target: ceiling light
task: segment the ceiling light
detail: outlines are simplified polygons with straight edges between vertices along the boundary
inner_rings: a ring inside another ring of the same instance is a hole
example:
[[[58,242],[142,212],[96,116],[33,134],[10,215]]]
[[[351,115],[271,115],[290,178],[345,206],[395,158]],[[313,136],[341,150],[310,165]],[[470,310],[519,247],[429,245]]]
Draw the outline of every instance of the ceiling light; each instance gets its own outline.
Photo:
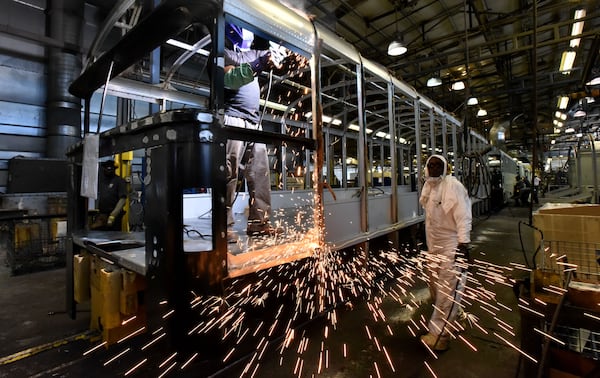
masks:
[[[454,90],[456,91],[465,89],[465,85],[463,81],[458,81],[452,84],[452,90]]]
[[[565,133],[571,133],[575,132],[575,129],[573,128],[567,128],[566,130],[565,128]]]
[[[475,97],[473,96],[467,99],[467,105],[477,105],[478,103],[478,99]]]
[[[577,118],[584,117],[585,117],[587,113],[584,110],[580,109],[576,111],[573,115],[573,117]]]
[[[442,80],[438,77],[434,77],[436,76],[429,78],[427,82],[427,87],[434,87],[438,86],[442,84]]]
[[[555,117],[560,119],[562,120],[566,120],[567,116],[566,114],[559,111],[556,111],[555,113]]]
[[[576,36],[581,34],[583,30],[584,25],[584,21],[577,21],[579,22],[574,22],[572,26],[571,36]],[[586,13],[585,9],[578,9],[577,11],[576,9],[574,16],[574,20],[577,20],[585,17]],[[578,47],[580,42],[580,38],[575,38],[570,40],[570,47],[575,48],[573,47]]]
[[[586,100],[588,104],[593,103],[595,102],[595,98],[593,97],[586,97]]]
[[[576,137],[580,138],[584,135],[582,133],[578,133],[577,132]]]
[[[393,56],[398,56],[403,54],[407,52],[407,48],[402,41],[396,40],[394,40],[389,44],[388,49],[388,55]]]
[[[575,20],[577,20],[585,17],[586,15],[586,10],[582,8],[575,10],[574,17]]]
[[[590,81],[585,84],[589,86],[600,85],[600,76],[599,76],[597,77],[596,77]]]
[[[560,64],[559,71],[560,71],[564,74],[569,74],[573,66],[575,60],[576,54],[577,53],[573,50],[563,51]]]
[[[487,116],[487,111],[484,109],[480,108],[477,113],[477,117],[483,117]]]
[[[558,105],[556,106],[560,109],[564,109],[563,110],[567,108],[569,100],[569,97],[565,96],[561,96],[558,101]]]

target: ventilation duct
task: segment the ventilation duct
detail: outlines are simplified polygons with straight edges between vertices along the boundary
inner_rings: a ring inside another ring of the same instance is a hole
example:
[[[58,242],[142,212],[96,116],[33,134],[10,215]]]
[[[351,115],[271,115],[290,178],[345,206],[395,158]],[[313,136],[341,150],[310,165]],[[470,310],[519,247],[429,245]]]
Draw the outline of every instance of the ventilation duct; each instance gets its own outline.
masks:
[[[68,88],[71,83],[80,73],[82,67],[80,49],[80,38],[82,34],[84,7],[84,2],[79,0],[49,0],[48,5],[47,20],[49,37],[54,39],[64,44],[64,48],[47,47],[48,67],[48,85],[46,111],[47,134],[46,141],[46,157],[64,159],[67,148],[81,138],[81,102],[79,98],[70,94]]]

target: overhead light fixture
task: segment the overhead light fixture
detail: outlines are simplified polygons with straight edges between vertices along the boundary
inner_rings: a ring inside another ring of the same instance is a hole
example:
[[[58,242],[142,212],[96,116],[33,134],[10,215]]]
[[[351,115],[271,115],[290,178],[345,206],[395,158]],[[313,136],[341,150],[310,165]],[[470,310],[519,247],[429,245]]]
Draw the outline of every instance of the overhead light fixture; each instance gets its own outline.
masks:
[[[566,114],[559,111],[556,111],[555,113],[555,117],[562,120],[566,120],[567,116]]]
[[[573,117],[577,118],[584,117],[585,117],[587,113],[584,110],[580,109],[576,111],[573,115]]]
[[[398,29],[397,9],[395,7],[394,12],[396,32],[395,35],[397,36],[388,46],[388,55],[393,56],[399,56],[404,54],[408,51],[403,41],[402,35],[399,34]]]
[[[321,118],[324,123],[331,124],[338,126],[343,122],[339,119],[333,118],[327,115],[322,114]],[[312,112],[308,112],[304,113],[304,117],[305,116],[307,120],[311,120],[312,116]]]
[[[576,52],[573,50],[567,50],[562,53],[562,56],[559,68],[559,71],[563,73],[564,74],[569,74],[573,66],[576,56]]]
[[[401,40],[394,40],[389,44],[388,49],[388,55],[393,56],[398,56],[402,55],[407,52],[407,48]]]
[[[442,84],[442,80],[439,77],[435,76],[430,78],[429,78],[427,82],[427,87],[434,87],[438,86]]]
[[[593,103],[595,102],[595,98],[593,97],[586,97],[586,100],[588,104]]]
[[[584,22],[585,21],[578,21],[573,23],[572,27],[571,36],[575,36],[579,35],[583,32]],[[586,15],[586,10],[584,9],[577,9],[574,14],[574,20],[578,20],[585,17]],[[570,40],[570,47],[574,48],[579,46],[580,40],[580,38],[575,38]]]
[[[477,117],[483,117],[487,116],[487,111],[484,109],[480,108],[477,113]]]
[[[591,86],[600,85],[600,76],[593,78],[592,80],[586,83],[586,85]]]
[[[476,97],[472,96],[467,99],[467,105],[477,105],[478,103],[478,99]]]
[[[572,128],[569,128],[565,129],[565,133],[571,133],[575,132],[575,129],[571,127]]]
[[[465,89],[465,85],[463,81],[458,81],[454,83],[453,83],[451,88],[456,91],[460,90],[464,90]]]
[[[558,101],[558,105],[556,106],[560,109],[564,109],[563,110],[567,108],[569,100],[569,97],[565,96],[561,96]]]
[[[578,133],[577,132],[576,137],[580,138],[584,135],[582,133]]]

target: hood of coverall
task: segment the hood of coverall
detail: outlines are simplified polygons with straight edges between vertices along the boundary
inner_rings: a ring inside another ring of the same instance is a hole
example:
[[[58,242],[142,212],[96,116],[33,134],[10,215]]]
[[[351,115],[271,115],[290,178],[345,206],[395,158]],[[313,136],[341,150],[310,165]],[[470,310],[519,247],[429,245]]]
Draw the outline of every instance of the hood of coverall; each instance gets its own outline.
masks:
[[[425,164],[425,180],[429,182],[434,183],[440,182],[446,177],[448,169],[448,164],[446,159],[442,155],[434,154],[427,159],[427,160]],[[437,158],[443,162],[443,167],[442,174],[438,177],[430,177],[429,174],[429,170],[427,166],[432,158],[435,158],[433,157]]]

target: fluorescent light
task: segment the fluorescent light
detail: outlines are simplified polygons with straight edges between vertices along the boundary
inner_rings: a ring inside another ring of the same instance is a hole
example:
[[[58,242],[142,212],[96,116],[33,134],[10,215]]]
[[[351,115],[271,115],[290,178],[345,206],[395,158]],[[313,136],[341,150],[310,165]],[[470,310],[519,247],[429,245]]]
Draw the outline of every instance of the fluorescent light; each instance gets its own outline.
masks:
[[[467,105],[477,105],[478,103],[478,99],[475,97],[473,96],[467,99]]]
[[[556,111],[555,113],[555,117],[562,120],[566,120],[567,116],[566,114],[559,111]]]
[[[575,129],[573,128],[567,128],[566,130],[565,128],[565,133],[571,133],[575,132]]]
[[[597,85],[600,85],[600,76],[599,76],[597,77],[596,77],[590,81],[585,84],[591,86]]]
[[[585,117],[587,113],[584,110],[580,109],[576,111],[573,115],[573,117],[577,118],[584,117]]]
[[[465,85],[463,81],[458,81],[452,84],[452,90],[454,90],[456,91],[465,89]]]
[[[576,137],[580,138],[584,135],[582,133],[578,133],[577,132]]]
[[[342,121],[338,119],[336,119],[326,115],[322,115],[322,121],[325,123],[330,123],[337,126],[337,125],[341,125]],[[311,119],[312,115],[312,112],[307,112],[303,115],[307,118],[307,120]]]
[[[441,79],[438,77],[432,77],[428,79],[427,83],[427,87],[435,87],[441,85],[442,83]]]
[[[360,131],[360,129],[358,125],[354,124],[350,124],[348,127],[349,130],[358,131]],[[367,128],[366,131],[367,134],[369,134],[373,132],[371,129]]]
[[[579,22],[574,22],[572,26],[571,36],[576,36],[581,34],[583,30],[584,25],[584,21],[577,21]],[[585,17],[586,13],[585,9],[578,9],[577,11],[576,9],[574,16],[574,20],[577,20]],[[578,47],[580,42],[580,38],[575,38],[570,40],[570,47],[575,48],[573,47]]]
[[[487,116],[487,111],[484,109],[482,109],[480,108],[477,113],[477,117],[483,117]]]
[[[571,69],[572,69],[575,59],[576,55],[576,52],[572,50],[568,50],[563,52],[559,69],[563,74],[569,74]]]
[[[389,44],[388,49],[388,55],[393,56],[397,56],[402,55],[407,52],[407,47],[400,41],[394,40]]]
[[[569,100],[569,97],[565,96],[561,96],[558,101],[558,105],[557,105],[559,109],[563,109],[563,110],[567,108]]]

